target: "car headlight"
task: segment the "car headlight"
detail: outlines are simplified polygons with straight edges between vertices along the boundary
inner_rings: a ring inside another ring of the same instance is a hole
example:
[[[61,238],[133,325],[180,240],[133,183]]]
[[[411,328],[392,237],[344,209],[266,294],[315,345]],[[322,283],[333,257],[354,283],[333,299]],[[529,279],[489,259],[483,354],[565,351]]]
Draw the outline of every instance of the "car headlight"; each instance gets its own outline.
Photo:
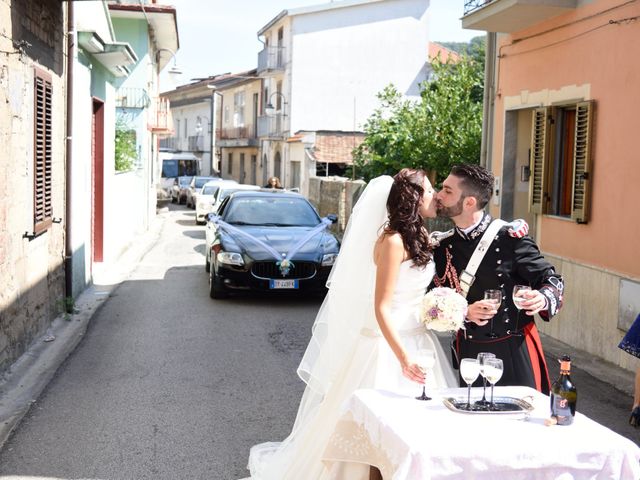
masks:
[[[216,257],[219,262],[224,264],[231,265],[243,266],[244,262],[241,254],[233,252],[219,252]]]
[[[323,255],[322,261],[321,264],[323,266],[332,266],[335,262],[338,256],[338,254],[333,253],[331,254],[327,254]]]

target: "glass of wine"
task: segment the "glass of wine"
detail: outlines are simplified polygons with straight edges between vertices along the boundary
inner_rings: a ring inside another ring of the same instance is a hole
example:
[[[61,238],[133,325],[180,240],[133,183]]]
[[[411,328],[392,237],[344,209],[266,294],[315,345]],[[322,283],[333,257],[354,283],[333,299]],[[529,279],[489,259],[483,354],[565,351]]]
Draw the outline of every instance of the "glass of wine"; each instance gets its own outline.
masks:
[[[490,383],[491,387],[491,399],[490,403],[489,410],[495,410],[494,397],[494,385],[499,381],[502,376],[503,372],[503,362],[501,359],[493,357],[495,358],[488,358],[485,360],[484,371],[484,378]]]
[[[425,372],[425,382],[426,380],[426,372],[432,369],[435,364],[436,358],[435,352],[432,350],[424,349],[420,349],[416,351],[415,361]],[[431,398],[426,395],[425,386],[423,383],[422,394],[415,399],[422,400],[431,400]]]
[[[483,395],[481,400],[475,402],[475,406],[476,406],[481,410],[485,410],[489,408],[489,403],[486,399],[486,385],[487,381],[484,372],[484,367],[487,359],[491,358],[495,358],[495,354],[488,352],[482,352],[477,355],[477,362],[479,366],[480,371],[479,372],[483,377]]]
[[[467,383],[468,389],[468,397],[466,406],[466,410],[471,410],[470,398],[470,394],[471,386],[477,378],[480,373],[480,366],[477,361],[477,359],[471,358],[463,358],[460,363],[460,374],[463,380]]]
[[[502,290],[494,289],[484,290],[484,299],[490,301],[494,306],[495,310],[498,310],[501,304],[502,296]],[[493,329],[495,316],[490,319],[490,332],[486,335],[491,338],[497,338],[498,335],[494,333]]]
[[[514,330],[509,332],[512,336],[522,336],[522,333],[520,333],[518,328],[520,315],[523,305],[522,305],[527,299],[525,292],[530,291],[531,287],[527,285],[515,285],[513,289],[512,299],[514,304],[518,310],[517,315],[516,326]]]

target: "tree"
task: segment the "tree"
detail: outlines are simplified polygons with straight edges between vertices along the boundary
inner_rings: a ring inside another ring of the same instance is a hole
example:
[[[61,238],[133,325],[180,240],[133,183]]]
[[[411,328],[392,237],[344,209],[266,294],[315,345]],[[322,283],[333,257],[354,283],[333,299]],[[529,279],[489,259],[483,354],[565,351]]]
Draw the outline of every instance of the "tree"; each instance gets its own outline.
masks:
[[[431,62],[432,72],[431,79],[420,86],[420,101],[404,99],[399,91],[392,84],[378,94],[381,105],[366,122],[364,129],[366,135],[363,143],[354,150],[354,166],[356,174],[366,180],[382,174],[392,174],[404,167],[422,168],[441,179],[447,174],[454,163],[479,162],[482,124],[482,106],[484,71],[483,63],[468,55],[463,55],[459,61],[443,63],[436,59]]]
[[[132,129],[123,121],[120,120],[116,122],[115,139],[115,170],[119,172],[128,171],[133,169],[134,163],[137,156],[136,139],[136,132]]]

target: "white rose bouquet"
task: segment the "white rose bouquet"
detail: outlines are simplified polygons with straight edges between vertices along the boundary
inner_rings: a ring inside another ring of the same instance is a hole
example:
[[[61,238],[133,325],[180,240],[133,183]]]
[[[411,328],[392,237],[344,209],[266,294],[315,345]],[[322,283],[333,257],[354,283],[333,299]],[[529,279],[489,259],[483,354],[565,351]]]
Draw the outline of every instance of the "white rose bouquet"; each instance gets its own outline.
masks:
[[[423,297],[421,308],[421,319],[428,329],[442,332],[455,331],[460,329],[464,329],[464,322],[468,307],[466,299],[454,290],[450,288],[439,287],[431,290]]]

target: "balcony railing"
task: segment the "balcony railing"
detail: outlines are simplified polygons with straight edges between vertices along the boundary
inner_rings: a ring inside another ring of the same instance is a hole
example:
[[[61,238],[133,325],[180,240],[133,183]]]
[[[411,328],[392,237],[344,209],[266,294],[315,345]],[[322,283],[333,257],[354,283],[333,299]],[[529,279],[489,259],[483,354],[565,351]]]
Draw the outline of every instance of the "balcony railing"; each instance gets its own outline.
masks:
[[[159,144],[159,148],[163,149],[176,150],[178,149],[178,139],[175,137],[164,137],[166,138],[161,138]]]
[[[572,10],[576,8],[577,0],[465,0],[464,7],[464,15],[462,19],[462,28],[492,32],[513,33],[530,27]]]
[[[148,115],[148,129],[158,135],[163,135],[165,136],[173,134],[173,124],[172,120],[169,100],[155,96],[149,104]]]
[[[218,139],[224,140],[243,139],[249,139],[256,138],[256,133],[254,124],[249,126],[226,128],[220,129],[217,131]]]
[[[140,109],[148,107],[150,103],[150,99],[145,88],[119,88],[116,92],[116,107],[127,108],[140,108]]]
[[[258,137],[278,138],[282,138],[284,134],[284,115],[280,114],[270,115],[266,115],[258,117]]]
[[[201,135],[198,135],[194,136],[189,136],[188,139],[188,150],[194,152],[201,152],[205,151],[204,146],[204,137]]]
[[[258,62],[257,73],[260,74],[261,72],[268,71],[284,70],[285,66],[285,47],[268,46],[258,53]]]

